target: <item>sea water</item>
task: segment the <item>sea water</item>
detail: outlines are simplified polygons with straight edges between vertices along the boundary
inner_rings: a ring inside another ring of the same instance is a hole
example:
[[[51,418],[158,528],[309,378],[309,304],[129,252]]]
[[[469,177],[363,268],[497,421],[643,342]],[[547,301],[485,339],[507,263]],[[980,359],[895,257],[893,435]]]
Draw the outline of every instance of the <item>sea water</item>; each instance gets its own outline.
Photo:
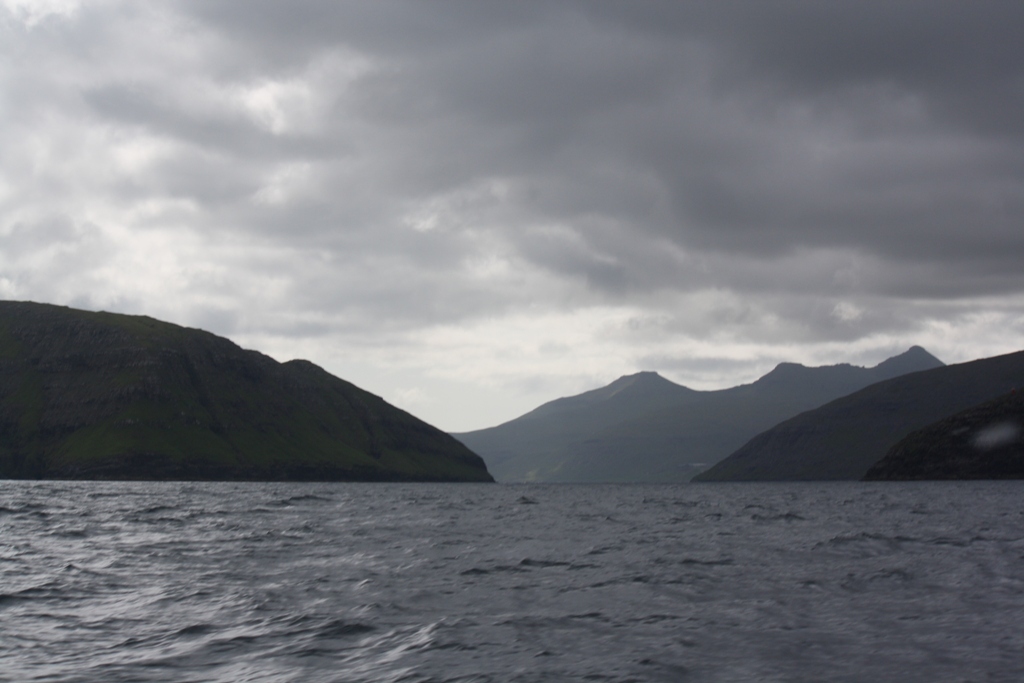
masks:
[[[7,681],[252,681],[422,682],[473,681],[1024,681],[1024,486],[1022,482],[726,484],[680,486],[18,482],[0,482],[0,679]]]

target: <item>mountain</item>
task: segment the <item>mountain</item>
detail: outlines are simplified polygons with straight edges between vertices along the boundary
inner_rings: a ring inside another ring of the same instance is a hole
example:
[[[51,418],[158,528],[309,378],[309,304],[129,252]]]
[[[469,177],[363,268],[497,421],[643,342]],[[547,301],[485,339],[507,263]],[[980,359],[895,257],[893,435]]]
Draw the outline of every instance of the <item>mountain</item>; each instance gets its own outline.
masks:
[[[279,362],[212,334],[143,317],[91,312],[28,302],[0,302],[0,478],[244,480],[373,480],[492,481],[481,459],[452,437],[306,361]]]
[[[870,369],[845,364],[812,368],[785,362],[754,383],[717,391],[697,391],[673,383],[650,371],[620,378],[607,386],[572,397],[557,399],[500,426],[453,435],[486,460],[488,468],[498,481],[597,482],[686,482],[698,471],[722,459],[755,434],[787,418],[878,381],[908,372],[942,366],[941,362],[917,346]]]
[[[694,481],[834,480],[862,478],[873,464],[885,456],[890,447],[914,430],[1024,385],[1024,351],[910,374],[879,383],[792,418],[756,436],[723,461],[695,477]]]
[[[944,419],[911,433],[891,448],[885,456],[868,470],[864,480],[937,480],[960,479],[1024,479],[1024,393],[1015,391]]]

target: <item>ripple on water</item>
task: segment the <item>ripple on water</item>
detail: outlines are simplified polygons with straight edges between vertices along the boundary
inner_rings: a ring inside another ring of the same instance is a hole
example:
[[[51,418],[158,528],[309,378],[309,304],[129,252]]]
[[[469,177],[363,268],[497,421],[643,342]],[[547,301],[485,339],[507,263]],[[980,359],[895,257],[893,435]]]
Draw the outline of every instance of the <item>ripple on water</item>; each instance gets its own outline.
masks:
[[[1024,612],[1023,484],[1014,482],[922,485],[847,484],[672,486],[534,486],[72,482],[4,482],[0,497],[0,657],[11,680],[80,681],[516,681],[975,680],[1024,680],[1019,615]]]

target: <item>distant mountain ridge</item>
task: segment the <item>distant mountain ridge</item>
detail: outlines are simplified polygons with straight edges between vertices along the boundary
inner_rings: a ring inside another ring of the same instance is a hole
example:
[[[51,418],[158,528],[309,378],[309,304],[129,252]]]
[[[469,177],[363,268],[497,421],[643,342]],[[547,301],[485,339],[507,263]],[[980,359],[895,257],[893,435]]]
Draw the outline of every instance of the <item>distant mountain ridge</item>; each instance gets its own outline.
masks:
[[[758,434],[712,468],[696,476],[693,481],[860,480],[894,445],[913,431],[1011,391],[1016,387],[1024,387],[1024,351],[908,374],[878,383],[800,414]]]
[[[846,364],[810,368],[794,363],[784,363],[753,383],[716,391],[698,391],[674,383],[651,371],[622,377],[604,387],[546,403],[514,420],[491,428],[453,435],[483,457],[497,481],[600,482],[688,482],[693,474],[727,456],[752,436],[782,420],[873,383],[898,375],[941,366],[941,361],[917,346],[870,369]]]
[[[279,362],[209,333],[139,316],[97,313],[37,303],[1,301],[0,306],[0,478],[63,479],[492,481],[481,459],[452,437],[307,361]]]

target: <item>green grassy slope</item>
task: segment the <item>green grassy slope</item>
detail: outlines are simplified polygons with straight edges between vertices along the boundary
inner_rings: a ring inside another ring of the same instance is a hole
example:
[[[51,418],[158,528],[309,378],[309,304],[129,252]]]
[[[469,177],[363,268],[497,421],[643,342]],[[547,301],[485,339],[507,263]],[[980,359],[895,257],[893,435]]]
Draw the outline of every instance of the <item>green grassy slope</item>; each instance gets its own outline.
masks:
[[[304,360],[282,363],[211,334],[143,317],[91,312],[27,302],[0,302],[0,478],[337,480],[491,480],[481,459],[452,437]]]
[[[714,467],[696,477],[694,481],[803,480],[859,479],[897,442],[909,433],[947,416],[1024,385],[1024,351],[1012,354],[919,372],[875,384],[860,391],[799,415],[759,434]]]

